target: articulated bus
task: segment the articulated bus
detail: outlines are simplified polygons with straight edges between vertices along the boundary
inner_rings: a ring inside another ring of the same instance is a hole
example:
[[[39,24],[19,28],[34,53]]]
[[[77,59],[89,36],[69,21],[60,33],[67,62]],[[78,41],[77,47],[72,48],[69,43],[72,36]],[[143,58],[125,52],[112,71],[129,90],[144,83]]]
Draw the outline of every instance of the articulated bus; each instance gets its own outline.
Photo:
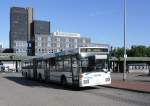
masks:
[[[92,86],[110,84],[111,82],[111,78],[110,73],[108,70],[108,56],[109,52],[108,47],[79,47],[79,48],[67,50],[50,54],[38,57],[35,57],[31,59],[25,60],[22,63],[22,75],[27,78],[31,78],[31,79],[48,81],[57,82],[63,85],[64,86],[69,85],[77,87],[81,87]]]

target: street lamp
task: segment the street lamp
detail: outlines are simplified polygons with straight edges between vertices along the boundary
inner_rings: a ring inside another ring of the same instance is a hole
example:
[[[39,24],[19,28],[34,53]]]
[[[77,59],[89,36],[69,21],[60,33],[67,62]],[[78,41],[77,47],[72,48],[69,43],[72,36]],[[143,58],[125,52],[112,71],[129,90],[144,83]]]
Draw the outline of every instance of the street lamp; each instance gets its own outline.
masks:
[[[127,57],[126,52],[126,0],[124,0],[124,64],[123,77],[123,81],[127,80],[126,79],[126,61]]]

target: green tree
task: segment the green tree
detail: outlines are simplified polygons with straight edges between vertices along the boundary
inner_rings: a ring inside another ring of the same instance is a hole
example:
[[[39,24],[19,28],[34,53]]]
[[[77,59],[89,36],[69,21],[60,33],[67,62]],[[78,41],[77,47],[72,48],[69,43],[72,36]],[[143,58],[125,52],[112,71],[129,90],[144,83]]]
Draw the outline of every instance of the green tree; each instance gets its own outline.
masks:
[[[131,49],[131,56],[136,57],[146,57],[147,56],[146,51],[146,46],[140,45],[138,46],[132,46]]]
[[[150,58],[150,46],[148,47],[147,48],[146,53],[148,58],[149,56]]]
[[[123,57],[124,51],[124,49],[122,48],[116,48],[112,50],[112,56],[117,57],[118,58]]]
[[[130,48],[132,49],[128,49],[126,50],[128,58],[129,57],[150,57],[150,46],[148,47],[142,45],[136,46],[134,45]],[[112,56],[117,57],[123,57],[124,53],[124,48],[116,48],[112,50]]]
[[[14,53],[14,50],[10,48],[6,48],[3,52],[4,53]]]

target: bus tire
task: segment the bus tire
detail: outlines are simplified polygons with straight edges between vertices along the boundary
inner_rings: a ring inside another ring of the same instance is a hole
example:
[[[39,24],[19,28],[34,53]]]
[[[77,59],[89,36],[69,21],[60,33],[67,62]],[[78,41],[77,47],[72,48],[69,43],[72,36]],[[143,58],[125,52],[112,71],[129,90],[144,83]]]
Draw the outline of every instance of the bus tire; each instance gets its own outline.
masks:
[[[68,86],[67,85],[67,81],[65,76],[62,76],[61,79],[61,85],[64,87]]]
[[[26,79],[28,77],[27,73],[26,71],[25,75]]]
[[[39,81],[42,81],[42,78],[41,73],[39,73],[38,78]]]

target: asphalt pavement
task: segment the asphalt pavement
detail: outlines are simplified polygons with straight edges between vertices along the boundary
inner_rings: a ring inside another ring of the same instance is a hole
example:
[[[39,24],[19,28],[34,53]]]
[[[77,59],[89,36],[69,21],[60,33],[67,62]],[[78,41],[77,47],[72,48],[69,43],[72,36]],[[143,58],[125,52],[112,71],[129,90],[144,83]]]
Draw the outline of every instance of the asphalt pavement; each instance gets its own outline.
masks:
[[[0,73],[0,106],[149,106],[150,104],[150,94],[148,93],[142,93],[129,91],[125,90],[110,88],[100,86],[84,88],[79,89],[75,90],[69,87],[64,89],[60,85],[48,83],[38,82],[39,81],[28,80],[22,77],[20,73],[8,73],[6,74]]]

